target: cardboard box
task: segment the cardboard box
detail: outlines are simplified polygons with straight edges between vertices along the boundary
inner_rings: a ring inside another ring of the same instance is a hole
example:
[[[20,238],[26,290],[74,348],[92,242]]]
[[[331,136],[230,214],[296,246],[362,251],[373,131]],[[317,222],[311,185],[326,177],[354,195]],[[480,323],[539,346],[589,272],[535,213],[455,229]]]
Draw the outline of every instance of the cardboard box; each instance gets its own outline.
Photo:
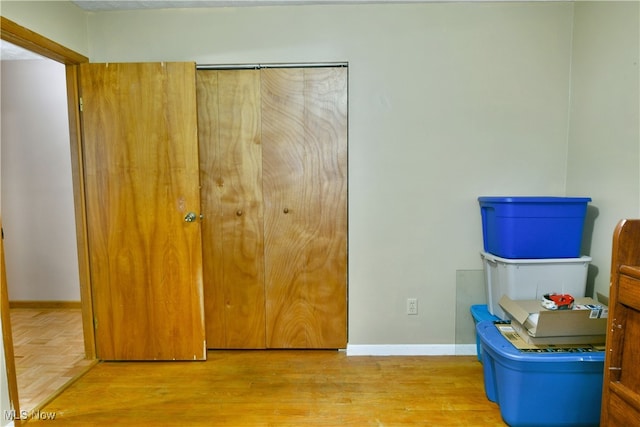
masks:
[[[582,352],[605,351],[605,341],[598,342],[604,337],[600,335],[592,337],[594,342],[588,343],[570,343],[565,342],[564,337],[554,337],[551,339],[557,339],[563,342],[557,343],[540,343],[534,338],[528,336],[524,337],[514,328],[512,324],[496,323],[495,326],[502,336],[517,349],[524,352],[545,353],[553,352],[556,353],[568,352],[572,353],[577,352],[584,353]],[[539,340],[545,341],[544,337]],[[536,343],[530,342],[535,340]],[[579,338],[583,338],[581,335]]]
[[[499,303],[507,316],[511,320],[511,324],[526,343],[533,344],[599,344],[605,342],[606,336],[608,309],[591,298],[577,298],[574,304],[575,308],[571,310],[548,310],[542,307],[539,300],[513,300],[505,295],[500,299]]]

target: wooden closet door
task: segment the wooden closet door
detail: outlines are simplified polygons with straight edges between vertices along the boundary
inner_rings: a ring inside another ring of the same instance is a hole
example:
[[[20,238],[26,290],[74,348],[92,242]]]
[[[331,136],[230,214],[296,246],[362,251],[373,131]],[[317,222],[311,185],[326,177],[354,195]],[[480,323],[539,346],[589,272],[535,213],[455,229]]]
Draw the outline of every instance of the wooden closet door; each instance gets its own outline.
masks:
[[[202,285],[202,260],[200,226],[199,221],[185,222],[188,212],[200,213],[195,76],[195,65],[191,63],[112,64],[81,64],[80,69],[80,85],[83,102],[82,115],[85,183],[92,291],[98,358],[110,360],[201,360],[206,358]]]
[[[344,348],[347,340],[347,68],[282,68],[262,70],[262,121],[265,248],[265,277],[267,346],[273,348]]]
[[[197,70],[198,120],[200,146],[202,197],[204,217],[203,232],[205,295],[207,338],[209,348],[265,348],[263,236],[262,163],[260,96],[260,70],[229,70],[225,71]]]

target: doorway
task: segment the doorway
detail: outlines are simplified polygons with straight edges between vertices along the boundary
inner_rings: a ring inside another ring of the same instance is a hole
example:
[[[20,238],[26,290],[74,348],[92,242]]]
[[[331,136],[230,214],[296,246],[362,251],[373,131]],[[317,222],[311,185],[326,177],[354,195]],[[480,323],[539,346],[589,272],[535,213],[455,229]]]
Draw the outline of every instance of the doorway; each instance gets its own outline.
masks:
[[[7,46],[3,41],[2,72],[2,183],[1,190],[6,270],[20,405],[23,411],[31,411],[73,377],[79,368],[87,365],[84,354],[71,169],[65,74],[64,65],[8,44],[13,59],[5,56]]]
[[[95,360],[95,341],[93,333],[93,317],[87,253],[86,222],[83,192],[80,134],[78,106],[79,102],[77,84],[77,64],[88,62],[87,58],[10,20],[0,16],[0,39],[65,65],[71,162],[71,168],[73,188],[73,199],[77,247],[82,325],[86,359]],[[7,292],[4,245],[2,245],[1,276],[2,309],[1,316],[3,344],[7,377],[6,377],[11,409],[20,412],[17,387],[13,340]]]

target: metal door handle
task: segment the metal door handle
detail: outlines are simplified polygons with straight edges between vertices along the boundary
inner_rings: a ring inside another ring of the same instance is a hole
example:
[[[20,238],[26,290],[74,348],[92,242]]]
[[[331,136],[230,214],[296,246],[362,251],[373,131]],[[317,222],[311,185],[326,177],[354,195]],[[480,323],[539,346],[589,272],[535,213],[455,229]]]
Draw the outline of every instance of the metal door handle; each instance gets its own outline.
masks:
[[[195,222],[197,217],[197,215],[193,212],[188,212],[184,219],[185,222]]]

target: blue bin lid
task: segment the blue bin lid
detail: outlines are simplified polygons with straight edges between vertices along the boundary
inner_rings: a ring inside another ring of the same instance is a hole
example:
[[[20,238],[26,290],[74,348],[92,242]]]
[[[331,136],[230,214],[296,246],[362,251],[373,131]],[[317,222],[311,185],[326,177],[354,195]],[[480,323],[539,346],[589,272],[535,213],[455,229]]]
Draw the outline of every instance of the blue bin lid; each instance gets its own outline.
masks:
[[[506,197],[490,196],[477,197],[480,203],[565,203],[587,203],[593,200],[589,197],[566,197],[544,196],[510,196]]]
[[[473,317],[476,322],[489,320],[490,321],[502,320],[496,316],[491,314],[488,310],[488,304],[479,304],[470,306],[470,311]]]
[[[490,353],[492,357],[496,358],[503,362],[508,360],[515,366],[520,363],[528,363],[532,362],[541,363],[552,363],[554,367],[548,367],[545,369],[566,369],[562,362],[591,362],[604,363],[605,351],[582,351],[578,350],[575,352],[531,352],[521,351],[515,348],[498,330],[492,321],[487,320],[477,323],[476,330],[484,349]]]

